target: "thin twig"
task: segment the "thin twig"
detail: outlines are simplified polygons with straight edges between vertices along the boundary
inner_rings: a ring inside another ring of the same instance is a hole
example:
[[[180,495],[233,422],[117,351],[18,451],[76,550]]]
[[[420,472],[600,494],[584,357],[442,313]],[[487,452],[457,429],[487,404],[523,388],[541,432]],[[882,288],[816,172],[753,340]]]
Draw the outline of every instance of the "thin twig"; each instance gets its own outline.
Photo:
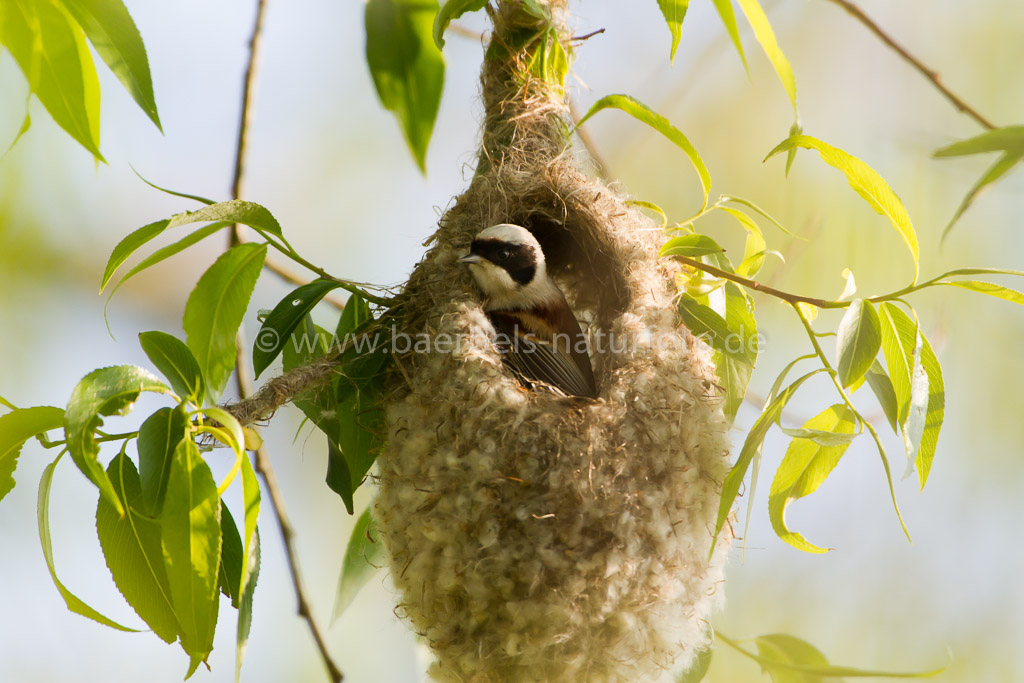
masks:
[[[482,41],[484,37],[484,33],[473,30],[457,22],[452,22],[448,25],[447,32],[453,34],[468,38],[474,39],[478,41]]]
[[[968,115],[982,126],[988,129],[993,129],[998,127],[991,122],[951,91],[942,83],[939,72],[926,66],[891,37],[855,4],[846,0],[827,0],[842,8],[863,24],[881,40],[915,68],[926,78],[960,111]]]
[[[256,469],[263,478],[284,543],[285,552],[298,605],[298,613],[307,623],[332,681],[338,683],[344,678],[342,673],[330,655],[324,635],[313,614],[301,574],[295,544],[295,533],[288,516],[276,477],[265,447],[261,445],[256,452]],[[267,4],[266,0],[257,0],[255,19],[249,43],[249,52],[244,79],[231,192],[233,199],[239,199],[243,195],[248,135],[252,116],[258,57],[260,53],[263,21]],[[243,329],[240,328],[236,340],[236,370],[239,398],[244,399],[251,395],[253,391]],[[229,248],[243,242],[240,225],[235,224],[230,231]],[[268,268],[294,282],[302,279],[296,276],[283,274],[283,268]]]

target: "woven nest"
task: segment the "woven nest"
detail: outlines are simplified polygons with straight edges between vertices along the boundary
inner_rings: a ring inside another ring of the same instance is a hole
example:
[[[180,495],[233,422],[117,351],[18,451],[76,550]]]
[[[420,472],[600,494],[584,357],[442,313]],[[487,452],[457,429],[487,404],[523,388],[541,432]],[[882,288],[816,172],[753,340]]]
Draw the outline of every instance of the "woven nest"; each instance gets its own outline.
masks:
[[[486,65],[482,79],[486,114],[479,174],[442,219],[428,251],[400,296],[398,328],[416,338],[441,342],[398,357],[387,410],[387,446],[378,459],[379,491],[374,512],[400,596],[398,610],[431,647],[437,658],[430,674],[438,681],[657,681],[690,664],[697,651],[708,644],[708,620],[720,597],[729,525],[708,560],[729,446],[708,348],[680,324],[673,302],[673,264],[657,258],[658,228],[606,185],[584,172],[568,149],[565,102],[547,84],[523,76],[515,59]],[[482,228],[506,221],[528,227],[542,245],[550,271],[590,335],[600,398],[592,402],[523,389],[504,367],[493,345],[494,334],[469,273],[457,260]],[[531,22],[514,2],[494,12],[495,36],[516,22]]]

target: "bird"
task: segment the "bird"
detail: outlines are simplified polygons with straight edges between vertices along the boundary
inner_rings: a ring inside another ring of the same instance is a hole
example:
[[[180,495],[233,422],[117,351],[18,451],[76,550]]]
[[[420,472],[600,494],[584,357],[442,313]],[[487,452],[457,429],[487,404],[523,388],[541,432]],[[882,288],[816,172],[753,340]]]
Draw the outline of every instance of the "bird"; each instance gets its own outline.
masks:
[[[496,344],[504,362],[528,389],[539,383],[553,386],[568,396],[596,398],[597,390],[586,337],[560,289],[547,273],[545,256],[537,239],[524,227],[506,223],[487,227],[474,237],[468,254],[458,260],[467,265],[477,285],[485,296],[484,310],[497,333]]]

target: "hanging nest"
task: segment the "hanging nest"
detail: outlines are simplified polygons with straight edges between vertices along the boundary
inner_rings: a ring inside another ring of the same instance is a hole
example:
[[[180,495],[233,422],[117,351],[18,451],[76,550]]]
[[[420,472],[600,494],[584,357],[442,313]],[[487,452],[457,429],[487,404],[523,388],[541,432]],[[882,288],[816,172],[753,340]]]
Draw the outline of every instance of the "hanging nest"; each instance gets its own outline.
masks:
[[[379,492],[373,512],[390,557],[391,575],[400,593],[398,613],[407,618],[437,656],[431,674],[438,681],[649,681],[689,666],[698,650],[707,646],[710,615],[719,601],[730,532],[727,524],[709,558],[729,446],[709,349],[680,324],[673,301],[674,264],[657,258],[660,234],[654,222],[630,207],[618,193],[584,171],[569,147],[568,109],[557,88],[526,74],[523,52],[490,49],[482,77],[486,117],[477,176],[444,217],[398,301],[398,328],[414,341],[432,339],[431,347],[397,356],[387,411],[387,446],[378,458]],[[481,229],[502,222],[528,227],[543,247],[549,270],[590,335],[599,398],[593,402],[524,389],[504,366],[492,342],[495,334],[467,268],[457,261]],[[540,28],[519,2],[503,2],[492,13],[495,40]],[[565,2],[549,2],[557,23]]]

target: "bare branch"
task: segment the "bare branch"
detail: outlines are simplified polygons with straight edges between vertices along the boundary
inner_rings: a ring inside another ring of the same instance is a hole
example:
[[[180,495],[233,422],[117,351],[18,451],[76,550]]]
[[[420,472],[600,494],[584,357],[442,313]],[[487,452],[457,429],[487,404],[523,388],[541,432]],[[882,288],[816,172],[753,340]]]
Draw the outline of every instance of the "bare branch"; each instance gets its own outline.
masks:
[[[261,445],[256,452],[256,469],[262,477],[284,541],[285,552],[298,605],[298,614],[307,622],[332,682],[339,683],[344,678],[342,673],[331,657],[323,632],[313,614],[301,574],[295,544],[295,533],[287,514],[282,494],[265,447]],[[248,135],[252,116],[258,59],[260,55],[263,22],[267,4],[266,0],[257,0],[255,18],[249,42],[249,52],[244,79],[231,192],[232,199],[239,199],[243,194]],[[243,400],[249,397],[253,391],[243,330],[241,328],[236,338],[236,372],[239,395]],[[301,278],[272,263],[267,263],[267,268],[293,282],[302,282]],[[240,226],[235,224],[230,231],[229,247],[239,245],[243,240]]]
[[[900,55],[903,59],[909,63],[934,85],[959,111],[968,115],[982,126],[988,129],[993,129],[997,127],[945,86],[941,81],[940,75],[937,71],[926,66],[891,37],[856,5],[848,0],[828,0],[844,9],[876,35],[879,39]]]

